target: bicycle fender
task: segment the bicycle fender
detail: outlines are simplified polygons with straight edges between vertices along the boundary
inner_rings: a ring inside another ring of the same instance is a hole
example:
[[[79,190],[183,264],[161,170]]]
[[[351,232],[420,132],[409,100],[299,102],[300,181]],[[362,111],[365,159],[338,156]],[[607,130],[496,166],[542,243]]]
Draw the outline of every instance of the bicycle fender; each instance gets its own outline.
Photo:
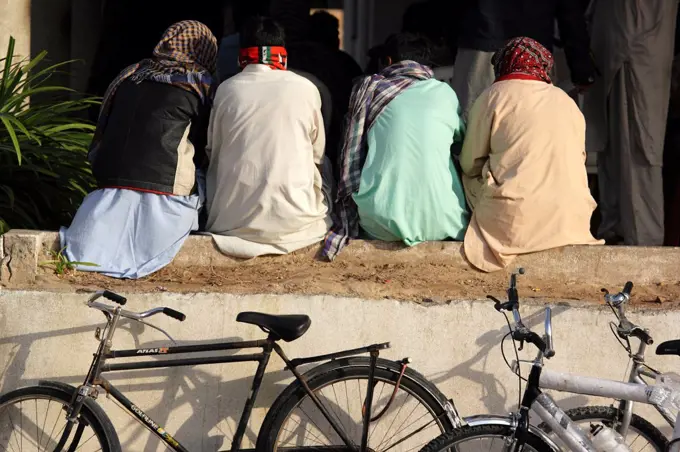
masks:
[[[507,426],[513,429],[517,426],[515,421],[509,417],[503,416],[476,415],[476,416],[465,417],[463,420],[466,424],[473,427],[479,425],[486,425],[490,424]],[[539,437],[555,451],[560,451],[560,449],[550,437],[543,431],[534,425],[529,425],[529,432]]]
[[[339,365],[344,365],[344,367],[365,366],[368,364],[368,358],[361,356],[353,356],[335,360],[327,361],[308,370],[302,374],[303,378],[307,381],[333,370],[337,369]],[[426,386],[422,387],[434,398],[439,401],[446,413],[449,420],[454,427],[462,425],[462,419],[457,410],[453,401],[448,399],[435,385],[431,383],[432,388]],[[378,358],[376,365],[380,368],[389,369],[399,373],[401,364],[399,361],[395,361],[383,358]],[[408,374],[404,374],[403,378],[412,379]],[[412,368],[411,371],[416,371]]]

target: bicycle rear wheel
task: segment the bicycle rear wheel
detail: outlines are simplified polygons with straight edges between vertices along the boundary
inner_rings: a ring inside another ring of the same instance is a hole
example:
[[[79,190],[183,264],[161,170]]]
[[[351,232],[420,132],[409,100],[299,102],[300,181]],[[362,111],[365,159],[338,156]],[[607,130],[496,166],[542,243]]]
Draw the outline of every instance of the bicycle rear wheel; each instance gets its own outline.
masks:
[[[307,375],[309,386],[352,442],[353,446],[348,448],[298,381],[294,382],[282,393],[272,406],[263,424],[258,438],[257,451],[308,450],[359,450],[362,437],[363,407],[367,392],[370,363],[368,358],[356,357],[334,361],[311,370]],[[440,434],[453,428],[452,421],[447,414],[446,399],[435,386],[409,367],[400,380],[401,367],[395,362],[379,359],[375,370],[371,422],[369,426],[368,447],[370,451],[416,451]]]
[[[665,452],[669,443],[668,440],[661,431],[648,421],[634,413],[625,439],[628,446],[632,452]],[[567,410],[566,414],[585,431],[588,431],[591,423],[596,424],[600,423],[611,428],[617,429],[620,423],[620,411],[614,407],[608,406],[589,406]],[[550,429],[544,424],[539,425],[538,427],[550,434]],[[559,438],[553,438],[558,443],[559,445]]]
[[[506,439],[513,435],[513,431],[509,426],[494,424],[484,424],[475,426],[465,426],[443,434],[434,440],[421,450],[421,452],[443,452],[447,451],[464,452],[477,452],[481,451],[492,452],[501,452],[507,450]],[[554,452],[552,448],[539,437],[529,432],[526,443],[522,451],[525,452]]]
[[[21,452],[28,451],[41,451],[50,452],[55,451],[65,431],[66,425],[66,410],[71,401],[72,394],[58,388],[46,386],[36,386],[16,390],[0,396],[0,450]],[[68,435],[62,451],[97,452],[120,452],[121,448],[113,426],[98,405],[91,406],[87,404],[83,407],[74,427]],[[76,388],[69,387],[73,392]]]

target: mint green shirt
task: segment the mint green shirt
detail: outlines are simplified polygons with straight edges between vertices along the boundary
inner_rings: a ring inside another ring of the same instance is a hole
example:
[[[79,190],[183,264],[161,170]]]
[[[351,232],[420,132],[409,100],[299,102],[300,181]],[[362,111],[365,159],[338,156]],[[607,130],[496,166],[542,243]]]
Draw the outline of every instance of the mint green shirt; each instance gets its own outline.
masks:
[[[358,193],[353,194],[353,198],[357,205],[362,229],[373,238],[385,241],[401,241],[410,246],[426,241],[438,241],[450,238],[457,240],[463,239],[469,220],[462,183],[452,161],[450,149],[453,141],[462,141],[465,129],[459,114],[459,103],[456,95],[449,85],[433,79],[417,82],[392,100],[378,117],[367,136],[368,152],[362,171]]]

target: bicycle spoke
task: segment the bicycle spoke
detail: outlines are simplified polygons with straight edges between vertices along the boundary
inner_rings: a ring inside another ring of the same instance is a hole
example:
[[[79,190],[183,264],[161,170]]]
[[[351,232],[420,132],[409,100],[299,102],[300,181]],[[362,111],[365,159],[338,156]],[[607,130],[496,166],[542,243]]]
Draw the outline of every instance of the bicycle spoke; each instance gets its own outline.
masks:
[[[344,423],[340,417],[337,413],[337,411],[335,407],[339,406],[339,403],[337,397],[337,393],[336,393],[334,385],[331,385],[332,387],[336,402],[336,403],[333,407],[332,403],[331,409],[337,420],[344,432],[346,429]],[[319,399],[320,401],[321,403],[321,399]],[[321,392],[322,394],[322,391],[318,391]],[[325,394],[324,397],[326,397]]]
[[[23,451],[23,435],[24,437],[23,430],[23,403],[21,402],[19,403],[20,407],[20,417],[21,437],[21,442],[20,451]]]
[[[45,445],[45,451],[47,452],[47,446],[50,440],[51,439],[57,424],[59,421],[59,415],[57,415],[52,429],[50,434],[47,438]]]
[[[407,440],[414,436],[422,431],[423,431],[433,423],[435,422],[434,418],[433,420],[416,430],[412,433],[402,438],[398,441],[397,441],[388,447],[384,449],[382,449],[382,452],[384,452],[388,451]],[[420,446],[420,447],[424,446],[427,442],[423,442]]]
[[[9,410],[8,413],[12,427],[12,432],[16,431],[15,430],[15,426],[11,415],[11,410]],[[15,435],[15,440],[17,444],[18,447],[19,445],[19,451],[21,452],[21,447],[18,440]],[[8,440],[8,442],[11,442],[9,439]],[[12,436],[14,435],[9,435]],[[13,447],[12,448],[13,450]]]
[[[330,439],[319,427],[314,420],[314,419],[309,416],[300,405],[300,409],[316,428],[316,429],[322,434],[330,441]]]
[[[42,442],[42,438],[44,434],[45,427],[47,419],[51,405],[51,400],[48,400],[48,405],[42,427],[39,440],[38,441],[38,452],[40,452]],[[36,398],[36,402],[37,404],[37,400]]]
[[[294,421],[306,432],[304,433],[308,433],[315,439],[316,439],[320,446],[321,445],[331,445],[323,442],[321,438],[317,435],[314,434],[310,431],[298,421]],[[284,428],[283,430],[295,434],[295,432]],[[326,439],[328,439],[327,436]]]
[[[351,420],[351,415],[349,405],[349,398],[347,385],[347,381],[345,379],[344,383],[346,398],[346,402],[347,412]],[[354,428],[353,427],[352,435],[353,437],[354,429]]]
[[[395,387],[396,381],[378,377],[374,382],[372,401],[367,399],[368,386],[366,376],[356,378],[342,378],[314,389],[327,416],[308,398],[304,399],[289,413],[279,428],[279,435],[275,441],[280,450],[297,449],[315,450],[323,446],[323,450],[345,450],[346,446],[341,437],[346,437],[352,450],[357,450],[365,416],[365,409],[372,403],[371,417],[381,416],[369,425],[368,440],[368,449],[377,452],[404,450],[418,450],[442,431],[437,417],[419,397],[402,387]],[[438,432],[429,437],[421,432],[439,426]],[[339,433],[329,424],[331,421],[338,424]],[[345,400],[341,401],[344,392]],[[357,390],[357,394],[350,393]]]
[[[377,448],[379,450],[380,448],[384,443],[386,439],[388,434],[392,431],[392,427],[399,417],[399,415],[404,406],[406,402],[411,396],[409,393],[401,405],[388,429],[382,439]]]
[[[96,435],[94,432],[90,438],[89,438],[79,446],[76,449],[76,451],[80,450],[83,446],[93,438],[97,436]]]
[[[59,438],[60,438],[63,433],[64,433],[67,423],[64,424],[64,425],[57,434],[56,437]]]
[[[368,440],[368,444],[370,444],[370,439],[380,423],[380,422],[384,416],[381,416],[378,420],[373,426],[370,433],[369,434]],[[379,395],[377,399],[379,401],[381,400],[383,392],[385,388],[385,384],[386,383],[382,382],[382,387]]]

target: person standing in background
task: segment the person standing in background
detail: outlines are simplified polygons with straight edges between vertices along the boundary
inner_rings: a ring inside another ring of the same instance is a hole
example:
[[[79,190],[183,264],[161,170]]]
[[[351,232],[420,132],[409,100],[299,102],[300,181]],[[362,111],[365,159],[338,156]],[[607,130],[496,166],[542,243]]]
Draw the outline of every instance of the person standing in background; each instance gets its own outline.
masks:
[[[680,182],[677,177],[680,167],[680,122],[680,57],[676,54],[673,64],[670,99],[664,149],[663,174],[664,188],[665,238],[664,245],[680,247]],[[676,46],[676,51],[680,49]]]
[[[493,83],[495,78],[491,59],[495,51],[503,47],[507,41],[517,36],[523,36],[535,39],[551,52],[553,48],[555,19],[557,21],[573,83],[582,90],[594,82],[596,71],[590,54],[589,41],[585,18],[585,9],[582,2],[571,0],[477,0],[461,7],[460,33],[458,39],[458,47],[453,76],[453,87],[459,98],[465,120],[472,105],[478,96]]]
[[[584,112],[588,121],[587,140],[589,152],[598,152],[598,172],[602,221],[597,235],[612,244],[622,242],[627,245],[659,246],[664,243],[664,204],[662,171],[664,139],[670,91],[675,31],[678,4],[677,0],[594,0],[590,7],[592,14],[592,49],[597,66],[602,75],[584,100]]]

